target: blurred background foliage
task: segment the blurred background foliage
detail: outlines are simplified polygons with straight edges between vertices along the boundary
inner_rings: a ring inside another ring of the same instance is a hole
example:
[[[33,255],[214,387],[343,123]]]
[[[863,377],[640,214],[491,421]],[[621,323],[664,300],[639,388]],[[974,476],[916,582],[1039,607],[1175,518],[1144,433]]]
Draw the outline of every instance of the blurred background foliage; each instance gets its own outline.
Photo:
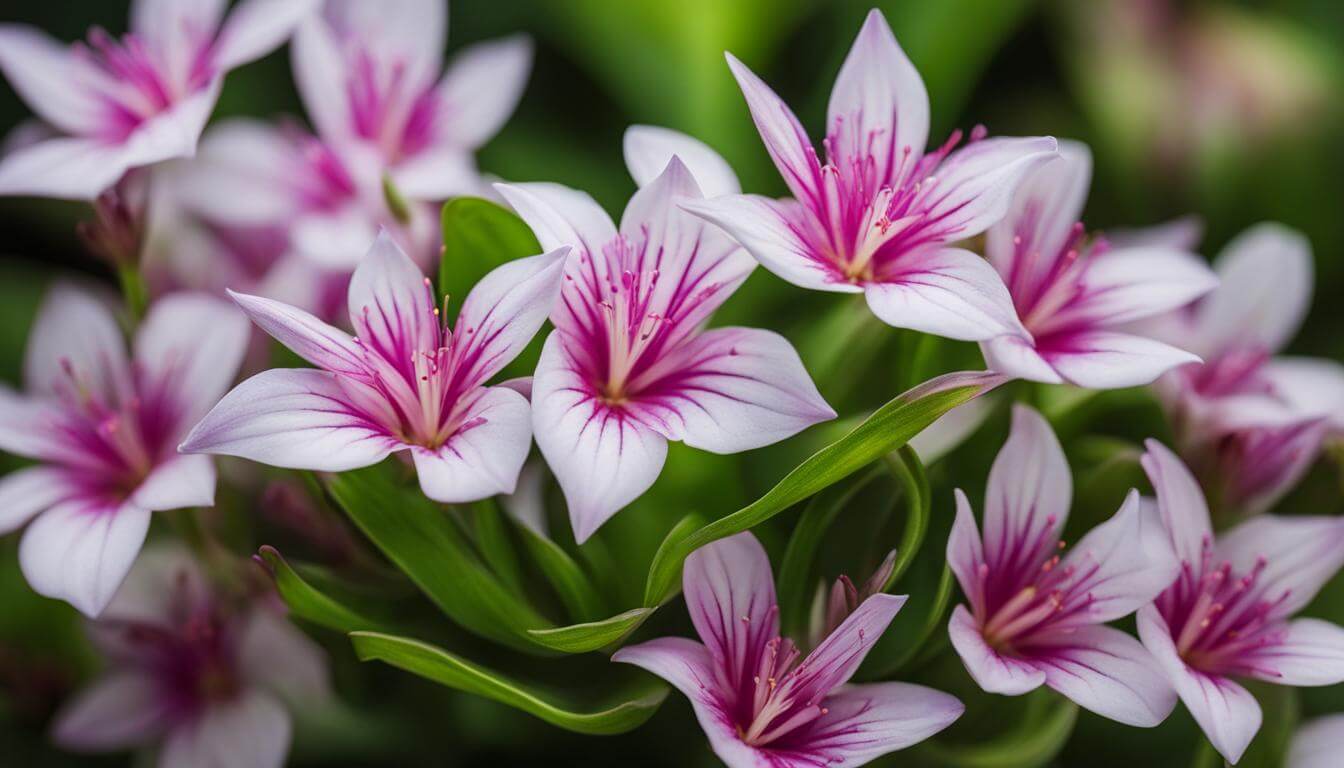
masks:
[[[629,123],[655,123],[691,132],[721,151],[753,193],[784,194],[721,55],[730,49],[772,84],[817,136],[835,73],[868,8],[879,5],[927,82],[933,107],[933,144],[952,130],[985,123],[994,134],[1050,134],[1091,143],[1098,163],[1086,219],[1096,229],[1143,226],[1194,213],[1206,222],[1205,255],[1257,220],[1275,219],[1305,232],[1315,248],[1317,300],[1293,353],[1344,357],[1344,141],[1344,7],[1336,0],[1165,2],[1157,0],[507,0],[453,0],[449,48],[522,30],[538,43],[534,75],[517,115],[480,155],[483,170],[509,180],[553,180],[588,191],[615,213],[633,190],[621,160],[621,135]],[[628,735],[601,738],[572,735],[498,705],[380,667],[358,665],[342,637],[314,631],[330,650],[345,708],[304,717],[293,760],[306,765],[449,765],[546,763],[713,765],[685,701],[674,695],[650,722]],[[1028,765],[1211,765],[1183,708],[1156,731],[1140,733],[1036,699],[1010,700],[979,695],[953,655],[941,654],[904,674],[963,696],[969,712],[940,742],[974,747],[954,754],[932,748],[893,755],[887,764]],[[973,346],[926,342],[885,327],[837,327],[846,296],[801,291],[759,269],[714,321],[772,326],[794,340],[844,424],[930,374],[980,365]],[[13,536],[0,543],[0,757],[5,765],[124,764],[126,758],[75,759],[47,748],[43,728],[54,706],[95,664],[71,609],[31,595],[17,571]],[[622,606],[638,604],[644,571],[664,533],[695,503],[706,516],[722,515],[754,499],[798,461],[844,430],[839,424],[743,457],[714,457],[675,445],[658,485],[597,537]],[[58,272],[86,272],[108,279],[80,250],[72,225],[87,213],[81,205],[0,198],[0,379],[16,381],[28,326],[45,282]],[[1128,448],[1165,430],[1159,412],[1139,393],[1115,393],[1086,402],[1087,428],[1070,405],[1046,400],[1074,464],[1078,510],[1070,525],[1082,531],[1114,510],[1127,487],[1143,483]],[[853,498],[823,546],[821,572],[865,577],[893,540],[890,510],[865,491]],[[285,50],[230,75],[216,117],[301,115]],[[934,513],[929,542],[945,542],[954,482],[976,498],[1008,421],[1002,410],[973,441],[930,468]],[[268,543],[320,561],[312,536],[279,523],[246,494],[223,496],[214,523],[240,554]],[[71,41],[96,24],[118,33],[125,27],[125,3],[47,0],[7,4],[0,20],[30,23]],[[1243,764],[1275,766],[1274,748],[1297,718],[1344,709],[1344,691],[1265,692],[1266,729]],[[1309,513],[1339,511],[1339,478],[1323,467],[1283,507]],[[543,678],[580,690],[600,657],[547,661]],[[797,513],[790,511],[756,531],[778,561]],[[463,650],[508,670],[530,664],[464,635]],[[7,131],[28,116],[12,89],[0,84],[0,130]],[[1344,620],[1344,580],[1335,580],[1312,611]],[[648,636],[685,629],[684,611],[674,604],[642,630]],[[938,569],[915,567],[910,589],[933,590]],[[235,466],[235,478],[263,471]]]

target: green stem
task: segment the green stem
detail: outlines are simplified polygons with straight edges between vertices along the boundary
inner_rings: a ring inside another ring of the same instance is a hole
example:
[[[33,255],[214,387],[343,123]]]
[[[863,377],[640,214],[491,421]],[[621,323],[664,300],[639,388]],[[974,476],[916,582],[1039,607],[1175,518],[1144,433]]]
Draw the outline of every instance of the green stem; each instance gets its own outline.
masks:
[[[117,272],[119,281],[125,301],[133,322],[138,323],[144,315],[148,302],[148,291],[142,275],[137,264],[126,264],[118,267]]]

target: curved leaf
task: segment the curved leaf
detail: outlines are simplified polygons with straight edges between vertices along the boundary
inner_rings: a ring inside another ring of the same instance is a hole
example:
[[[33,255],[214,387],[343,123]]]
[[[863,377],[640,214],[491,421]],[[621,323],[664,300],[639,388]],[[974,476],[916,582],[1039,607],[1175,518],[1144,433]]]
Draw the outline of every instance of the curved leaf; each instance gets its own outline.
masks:
[[[372,632],[352,632],[350,636],[357,655],[363,661],[377,660],[458,690],[492,699],[529,713],[551,724],[579,733],[601,735],[624,733],[644,723],[656,710],[668,693],[667,687],[650,676],[642,675],[633,678],[633,682],[609,693],[595,707],[583,707],[574,702],[558,700],[554,693],[541,693],[521,683],[434,646],[414,639]]]
[[[568,653],[578,653],[597,650],[619,641],[639,627],[656,610],[652,608],[637,608],[600,621],[541,630],[529,630],[529,635],[536,641],[556,650]]]
[[[372,612],[353,609],[315,588],[294,570],[277,549],[270,546],[262,546],[257,557],[272,578],[281,597],[293,615],[323,627],[345,633],[358,630],[387,629],[392,625],[385,620],[373,617]]]
[[[1006,732],[988,741],[969,744],[951,745],[936,741],[925,742],[919,750],[935,758],[937,764],[951,768],[1038,768],[1048,765],[1060,752],[1072,733],[1078,714],[1078,705],[1045,689],[1040,689],[1026,696],[1025,712],[1021,720]]]

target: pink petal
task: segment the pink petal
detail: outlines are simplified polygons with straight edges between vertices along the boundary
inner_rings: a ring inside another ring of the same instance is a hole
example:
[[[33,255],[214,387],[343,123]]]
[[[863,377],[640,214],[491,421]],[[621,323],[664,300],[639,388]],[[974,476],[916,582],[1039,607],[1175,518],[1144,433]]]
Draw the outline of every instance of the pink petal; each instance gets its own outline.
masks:
[[[1294,410],[1306,416],[1329,417],[1333,431],[1344,430],[1344,366],[1337,361],[1321,358],[1289,357],[1276,357],[1268,362],[1262,372],[1269,379],[1276,395],[1286,401]]]
[[[1096,389],[1109,389],[1149,384],[1164,373],[1182,365],[1199,362],[1199,357],[1189,352],[1149,338],[1122,333],[1099,330],[1056,335],[1038,339],[1038,351],[1066,381],[1080,387]]]
[[[881,11],[873,9],[868,15],[838,75],[828,103],[827,132],[832,138],[832,161],[841,168],[849,168],[869,161],[873,163],[874,190],[882,185],[901,186],[909,172],[922,156],[928,141],[929,121],[929,98],[921,77],[899,45]]]
[[[164,625],[177,621],[184,604],[193,607],[202,605],[210,599],[210,587],[200,566],[186,546],[180,542],[152,544],[146,547],[100,617],[105,619]],[[116,642],[114,649],[126,645],[125,634],[116,632],[116,626],[100,622],[90,625],[96,630],[104,626],[111,631],[98,633],[97,639],[104,642],[111,636]]]
[[[105,404],[123,403],[131,393],[131,374],[123,333],[104,296],[67,283],[57,283],[48,292],[38,312],[29,335],[24,363],[24,380],[28,391],[35,394],[48,394],[71,389],[70,374],[74,375],[81,386]]]
[[[850,293],[859,293],[863,289],[846,279],[830,260],[815,252],[790,222],[802,216],[798,204],[790,201],[778,201],[756,195],[727,195],[708,200],[685,200],[678,202],[681,208],[722,228],[764,267],[788,282],[808,289]]]
[[[1215,748],[1230,763],[1235,764],[1260,728],[1262,717],[1261,709],[1253,696],[1243,687],[1227,678],[1206,675],[1187,666],[1177,653],[1168,627],[1154,605],[1141,608],[1137,615],[1140,638],[1166,676],[1172,683],[1178,695]]]
[[[166,766],[219,766],[259,768],[281,768],[286,761],[291,737],[291,720],[284,708],[270,695],[254,690],[248,690],[235,698],[214,704],[195,720],[176,726],[168,736],[159,755],[160,764]]]
[[[1215,351],[1231,346],[1260,346],[1271,352],[1281,349],[1297,332],[1310,305],[1313,279],[1313,265],[1310,244],[1301,234],[1281,225],[1265,223],[1249,228],[1226,246],[1214,263],[1221,285],[1198,309],[1201,351]]]
[[[821,188],[821,167],[810,139],[792,111],[769,87],[731,53],[726,53],[728,64],[742,91],[755,124],[768,152],[794,197],[805,205],[816,200]]]
[[[1143,247],[1165,247],[1187,252],[1197,252],[1204,233],[1204,222],[1198,216],[1188,215],[1147,227],[1127,229],[1112,229],[1107,231],[1106,239],[1113,247],[1120,248]]]
[[[471,150],[482,146],[500,130],[516,107],[526,87],[533,58],[533,42],[523,34],[468,46],[455,55],[437,89],[445,112],[444,140],[453,146]]]
[[[157,466],[133,493],[131,499],[136,505],[152,511],[168,510],[190,507],[210,507],[214,505],[216,476],[213,460],[207,455],[174,455]]]
[[[645,492],[657,479],[667,454],[666,438],[624,410],[603,404],[563,347],[559,333],[552,333],[545,343],[534,379],[533,400],[533,426],[536,442],[564,492],[576,538],[581,544],[615,513]]]
[[[125,162],[131,168],[149,165],[173,159],[194,157],[198,141],[218,99],[222,85],[222,77],[215,77],[210,83],[178,101],[168,108],[142,123],[124,140]]]
[[[202,293],[179,293],[160,297],[154,302],[136,334],[134,345],[134,357],[141,373],[161,381],[187,407],[182,416],[186,427],[201,418],[222,396],[234,381],[251,338],[251,330],[246,316],[226,301]]]
[[[1137,490],[1131,490],[1120,508],[1111,519],[1095,527],[1070,549],[1062,564],[1066,571],[1072,570],[1074,575],[1066,581],[1065,609],[1084,603],[1061,622],[1056,622],[1059,626],[1109,622],[1129,614],[1152,601],[1176,579],[1180,568],[1156,505],[1142,503]]]
[[[682,637],[665,637],[620,649],[611,657],[614,662],[634,664],[666,680],[687,696],[715,754],[731,768],[760,768],[764,753],[743,743],[728,712],[729,705],[718,689],[714,662],[709,652],[703,645]]]
[[[638,186],[643,187],[661,175],[673,157],[678,157],[686,166],[694,177],[697,186],[707,198],[741,193],[740,183],[731,167],[717,152],[700,140],[675,130],[651,125],[635,125],[627,128],[623,139],[624,158],[630,173]]]
[[[945,729],[963,713],[965,707],[955,697],[927,687],[897,682],[846,686],[825,700],[826,713],[797,733],[788,735],[777,750],[770,750],[773,766],[814,766],[823,764],[829,768],[855,768],[883,755],[912,746]]]
[[[36,515],[74,495],[77,487],[68,473],[52,468],[37,466],[10,471],[0,478],[0,535],[7,534],[20,528]]]
[[[20,456],[75,466],[86,467],[93,463],[80,446],[65,439],[57,427],[66,417],[61,403],[53,398],[24,397],[0,383],[0,450]]]
[[[319,0],[241,0],[231,11],[219,32],[214,53],[216,66],[225,71],[260,58],[282,45],[290,36],[301,22],[320,6]]]
[[[227,0],[132,0],[129,11],[131,30],[137,35],[149,41],[161,51],[168,52],[175,46],[186,45],[187,30],[201,34],[208,39],[218,28],[227,4]]]
[[[447,5],[439,0],[390,0],[372,4],[362,0],[327,0],[323,6],[322,16],[341,39],[353,41],[364,47],[380,61],[387,65],[400,61],[408,88],[414,93],[420,87],[428,88],[442,68],[448,24]],[[344,80],[345,69],[330,73],[334,77]]]
[[[501,387],[489,387],[461,414],[465,424],[441,447],[432,449],[416,446],[411,449],[422,491],[430,498],[445,503],[463,503],[512,492],[531,445],[531,414],[527,400],[515,391]]]
[[[1285,764],[1286,768],[1334,768],[1344,747],[1344,713],[1315,718],[1299,726],[1293,736]]]
[[[823,695],[848,682],[867,654],[886,630],[892,620],[906,601],[908,597],[880,593],[867,598],[844,621],[836,630],[822,640],[794,671],[795,680],[800,689],[814,695]],[[799,698],[808,699],[810,694],[800,693]]]
[[[717,453],[733,453],[769,445],[785,439],[814,424],[834,418],[836,413],[822,399],[792,345],[782,336],[767,330],[743,328],[718,328],[691,339],[640,377],[654,378],[654,384],[639,384],[633,406],[648,416],[644,420],[669,439],[683,441],[692,446]]]
[[[349,139],[353,135],[352,110],[346,85],[347,64],[339,42],[330,27],[320,18],[314,16],[299,24],[292,39],[290,53],[294,80],[305,111],[316,131],[324,140],[337,142]]]
[[[202,137],[195,161],[173,179],[173,191],[184,207],[201,212],[212,221],[250,225],[287,223],[307,206],[296,184],[301,165],[293,138],[278,126],[248,118],[232,118],[211,126]]]
[[[979,234],[1004,217],[1019,183],[1034,169],[1057,156],[1057,142],[1051,137],[1012,138],[999,137],[976,141],[950,154],[932,173],[933,183],[926,183],[919,207],[927,210],[926,216],[945,234],[945,243]]]
[[[779,635],[778,610],[770,563],[760,542],[751,533],[740,533],[708,544],[695,551],[686,559],[683,569],[683,592],[690,617],[716,668],[722,672],[736,691],[750,689],[750,677],[758,672],[761,654],[767,652],[767,644]]]
[[[496,184],[495,188],[532,229],[544,250],[549,251],[568,245],[592,254],[600,254],[602,249],[616,234],[616,229],[607,213],[586,193],[552,183],[537,182],[524,184]]]
[[[321,647],[276,611],[270,610],[268,605],[259,605],[249,615],[239,641],[239,664],[241,676],[254,686],[270,691],[295,707],[313,707],[328,702],[332,694],[326,654]]]
[[[38,196],[74,200],[92,200],[115,183],[129,169],[128,152],[124,146],[95,139],[61,137],[46,140],[12,151],[0,160],[0,195]]]
[[[980,626],[965,606],[958,605],[954,610],[948,626],[950,640],[970,675],[981,688],[987,692],[1013,696],[1024,694],[1037,688],[1046,681],[1046,673],[1032,661],[1001,654],[985,642]]]
[[[322,321],[305,311],[278,301],[230,291],[229,295],[259,327],[305,360],[328,371],[358,378],[366,378],[368,370],[363,360],[364,352],[348,334]]]
[[[459,381],[473,386],[487,381],[520,354],[540,329],[553,309],[560,294],[568,248],[562,248],[550,253],[513,260],[493,270],[479,281],[464,301],[453,331],[455,338],[453,355]]]
[[[986,561],[995,580],[1025,585],[1027,579],[1034,577],[1045,557],[1055,549],[1069,512],[1072,493],[1071,475],[1061,447],[1049,425],[1037,412],[1024,405],[1014,405],[1010,436],[996,457],[988,478],[983,526]]]
[[[383,460],[389,452],[405,447],[352,404],[351,395],[344,386],[361,387],[355,383],[345,383],[335,374],[314,370],[274,369],[252,376],[226,395],[188,436],[179,449],[185,453],[207,453],[238,456],[269,465],[290,468],[337,472],[368,466]]]
[[[1083,212],[1092,175],[1092,156],[1086,144],[1074,141],[1058,141],[1059,157],[1037,166],[1021,183],[1013,197],[1007,214],[987,230],[985,252],[1016,298],[1034,292],[1049,279],[1049,273],[1055,262],[1054,257],[1063,250]]]
[[[1006,287],[993,267],[980,256],[961,249],[943,248],[908,257],[901,273],[882,276],[881,281],[867,283],[864,287],[868,306],[878,318],[892,326],[910,329],[958,340],[982,341],[1007,333],[1024,333]]]
[[[97,75],[89,64],[73,54],[71,49],[34,28],[15,24],[2,24],[0,28],[0,68],[10,85],[29,107],[47,123],[74,135],[95,133],[102,125],[102,105],[88,86]]]
[[[1101,325],[1116,326],[1183,307],[1218,287],[1218,278],[1200,258],[1190,253],[1171,249],[1150,247],[1112,250],[1086,262],[1081,282],[1081,294],[1052,321],[1065,324],[1082,322]]]
[[[1298,687],[1333,685],[1344,681],[1344,629],[1332,623],[1316,619],[1297,619],[1288,625],[1285,637],[1277,643],[1267,645],[1249,653],[1244,660],[1256,670],[1250,676],[1273,683]]]
[[[1168,448],[1156,440],[1150,439],[1145,442],[1147,451],[1141,458],[1141,463],[1155,490],[1159,512],[1172,540],[1174,553],[1181,562],[1197,567],[1201,562],[1203,547],[1213,536],[1207,504],[1200,486],[1184,463]]]
[[[89,617],[97,617],[107,605],[126,576],[142,546],[150,520],[150,511],[126,502],[119,507],[105,506],[91,501],[75,500],[57,505],[38,516],[27,528],[21,540],[19,552],[20,567],[31,588],[41,595],[66,601]]]
[[[1245,522],[1218,537],[1216,545],[1217,559],[1230,561],[1234,571],[1244,574],[1255,568],[1262,557],[1265,561],[1264,568],[1255,582],[1268,599],[1274,600],[1285,594],[1287,598],[1276,605],[1272,617],[1287,617],[1306,606],[1316,594],[1344,565],[1344,518],[1323,516],[1289,516],[1261,515]]]
[[[984,608],[985,597],[980,569],[985,562],[981,536],[970,504],[963,491],[959,488],[954,491],[956,503],[956,514],[946,550],[946,561],[957,579],[965,596],[977,612]]]
[[[484,186],[473,155],[470,150],[454,146],[444,145],[419,152],[401,161],[392,172],[393,186],[405,197],[412,200],[442,200],[456,196],[480,194]]]
[[[1117,629],[1098,625],[1079,627],[1033,644],[1030,652],[1039,669],[1045,672],[1047,685],[1086,709],[1130,726],[1153,727],[1165,720],[1176,704],[1177,694],[1148,651],[1135,638]]]
[[[1052,384],[1063,384],[1064,380],[1051,364],[1040,353],[1031,339],[1018,334],[1005,334],[979,343],[988,368],[1012,377],[1026,380]]]
[[[147,675],[136,672],[116,672],[96,681],[67,702],[56,716],[52,731],[52,739],[63,749],[79,752],[96,752],[122,750],[146,744],[158,738],[168,728],[171,704],[165,697],[158,681]]]
[[[350,320],[361,346],[378,352],[385,360],[407,369],[415,356],[433,353],[440,345],[440,325],[442,321],[438,315],[430,281],[387,232],[382,231],[353,275],[349,288],[348,305]]]

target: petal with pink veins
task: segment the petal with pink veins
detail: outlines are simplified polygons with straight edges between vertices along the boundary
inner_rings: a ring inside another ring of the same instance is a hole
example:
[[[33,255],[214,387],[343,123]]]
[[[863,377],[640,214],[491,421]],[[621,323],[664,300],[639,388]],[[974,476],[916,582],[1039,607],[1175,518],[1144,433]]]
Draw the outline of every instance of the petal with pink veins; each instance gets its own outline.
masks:
[[[567,245],[581,249],[589,254],[600,254],[602,249],[616,234],[616,228],[608,214],[586,193],[548,182],[535,182],[520,184],[496,184],[495,188],[532,230],[544,250],[551,251]]]
[[[880,756],[912,746],[940,732],[960,717],[965,706],[953,696],[924,686],[895,682],[845,686],[825,700],[826,713],[798,731],[785,737],[777,749],[766,749],[774,766],[794,766],[801,768],[823,764],[829,768],[856,768]]]
[[[189,30],[209,39],[218,28],[228,5],[227,0],[132,0],[129,11],[129,26],[134,33],[166,53],[176,45],[183,45],[189,36],[183,33]]]
[[[742,91],[756,127],[769,154],[795,199],[804,204],[815,207],[822,185],[820,164],[810,139],[791,109],[758,77],[730,53],[726,53],[728,64]]]
[[[995,269],[980,256],[958,248],[941,248],[907,256],[900,261],[900,271],[879,275],[877,279],[863,285],[868,306],[878,318],[888,324],[958,340],[982,341],[1007,333],[1024,333],[1008,291]]]
[[[87,85],[98,76],[89,63],[76,55],[71,47],[62,44],[34,28],[16,24],[0,24],[0,70],[14,90],[35,113],[52,126],[75,135],[95,133],[102,125],[102,104]]]
[[[226,71],[261,58],[281,46],[290,36],[298,25],[320,6],[319,0],[241,0],[231,11],[221,27],[215,45],[214,56],[217,67]]]
[[[1255,582],[1267,599],[1276,600],[1282,595],[1284,599],[1276,604],[1270,616],[1281,618],[1289,616],[1306,606],[1316,594],[1344,565],[1344,518],[1329,516],[1292,516],[1260,515],[1218,536],[1215,549],[1218,561],[1228,560],[1237,573],[1249,573],[1263,557],[1264,567]]]
[[[1278,224],[1264,223],[1248,229],[1226,246],[1213,264],[1221,283],[1218,290],[1198,306],[1200,352],[1212,352],[1230,346],[1259,346],[1271,352],[1278,351],[1297,333],[1311,302],[1313,278],[1313,262],[1309,243],[1300,233]]]
[[[1028,406],[1018,405],[1013,408],[1011,433],[992,465],[987,483],[983,527],[984,554],[994,578],[1025,586],[1028,579],[1033,578],[1045,558],[1054,551],[1068,516],[1072,497],[1072,482],[1067,462],[1058,440],[1044,418]]]
[[[160,682],[148,675],[136,672],[116,672],[98,680],[69,700],[57,714],[52,731],[52,738],[61,748],[77,752],[96,752],[128,749],[145,744],[161,736],[169,726],[171,715],[171,702],[162,690]]]
[[[860,167],[871,161],[874,190],[884,185],[900,187],[911,169],[922,156],[928,141],[930,105],[927,92],[921,77],[898,43],[881,10],[871,10],[839,72],[829,99],[826,130],[834,143],[832,161],[842,168]]]
[[[1144,646],[1128,634],[1112,627],[1094,625],[1080,627],[1036,641],[1028,651],[1039,668],[1045,672],[1047,685],[1084,708],[1108,718],[1135,727],[1153,727],[1163,722],[1172,711],[1177,701],[1176,692]]]
[[[980,343],[983,356],[989,369],[1020,379],[1052,384],[1063,384],[1064,380],[1051,364],[1041,354],[1031,339],[1018,334],[1004,334]]]
[[[1304,618],[1290,622],[1284,637],[1276,643],[1268,644],[1249,652],[1245,657],[1247,664],[1255,670],[1250,676],[1272,683],[1297,687],[1333,685],[1344,681],[1344,629],[1335,624],[1317,619]]]
[[[0,478],[0,535],[9,533],[21,527],[36,515],[74,495],[78,487],[69,473],[53,468],[38,466],[11,471]]]
[[[515,391],[501,387],[489,387],[472,402],[461,415],[464,423],[442,446],[433,449],[415,445],[411,449],[421,488],[429,498],[445,503],[463,503],[501,494],[512,493],[531,444],[531,415],[527,400]]]
[[[0,195],[38,196],[72,200],[92,200],[116,183],[130,166],[127,147],[98,139],[57,137],[38,142],[15,150],[0,159]]]
[[[220,398],[234,381],[250,340],[251,330],[246,316],[224,300],[200,293],[177,293],[161,297],[154,302],[136,334],[134,345],[134,358],[141,372],[164,383],[187,409],[182,415],[185,428],[200,419]]]
[[[1059,313],[1058,322],[1083,322],[1096,325],[1116,326],[1184,307],[1218,287],[1218,278],[1200,258],[1192,254],[1172,249],[1152,248],[1134,248],[1108,251],[1086,262],[1081,282],[1082,290],[1073,303]]]
[[[213,461],[208,455],[174,455],[158,465],[132,494],[131,501],[136,505],[152,511],[169,510],[190,507],[209,507],[214,505],[216,482],[216,473]]]
[[[1174,551],[1179,561],[1194,566],[1200,565],[1205,543],[1213,538],[1208,508],[1201,488],[1191,472],[1171,450],[1156,440],[1150,439],[1144,443],[1147,451],[1139,460],[1155,490],[1159,512],[1172,541]]]
[[[985,563],[982,541],[969,500],[961,489],[955,489],[956,513],[946,551],[946,561],[959,582],[963,593],[977,612],[984,609],[985,596],[979,568]]]
[[[195,155],[200,137],[218,99],[223,83],[222,77],[216,77],[210,83],[140,124],[124,141],[126,167],[131,168],[148,165],[178,158],[190,158]]]
[[[801,700],[825,694],[848,682],[868,653],[887,629],[891,621],[907,601],[907,596],[878,593],[867,598],[793,670],[793,683],[799,687]]]
[[[661,175],[673,157],[678,157],[689,169],[705,198],[741,193],[740,183],[731,167],[717,152],[700,140],[675,130],[651,125],[634,125],[626,129],[623,141],[624,158],[629,172],[638,186],[643,187]]]
[[[467,46],[455,55],[437,89],[444,113],[441,140],[455,147],[472,150],[482,146],[500,130],[516,107],[526,87],[533,60],[533,42],[522,34]]]
[[[97,463],[79,445],[63,438],[59,426],[66,415],[59,402],[53,398],[38,398],[21,395],[0,384],[0,450],[27,458],[53,461],[76,466],[91,466]]]
[[[1180,698],[1215,748],[1230,763],[1237,763],[1262,723],[1262,712],[1254,697],[1243,687],[1229,679],[1205,674],[1189,667],[1178,655],[1168,627],[1155,607],[1150,605],[1139,610],[1137,615],[1140,638],[1166,676],[1171,682]]]
[[[290,715],[273,697],[257,690],[247,690],[234,698],[213,704],[197,718],[177,726],[170,732],[159,755],[160,764],[166,766],[218,766],[222,768],[281,768],[288,754],[292,729]]]
[[[302,369],[271,369],[251,377],[227,394],[187,437],[179,449],[185,453],[207,453],[237,456],[277,467],[337,472],[375,465],[393,451],[405,448],[406,444],[391,435],[351,402],[351,394],[345,387],[357,388],[363,385],[344,381],[330,372]]]
[[[1059,157],[1042,164],[1026,177],[1017,189],[1006,215],[987,230],[985,253],[1016,297],[1026,292],[1033,292],[1046,281],[1055,262],[1054,258],[1067,244],[1084,209],[1092,174],[1092,156],[1086,144],[1074,141],[1058,141]]]
[[[986,643],[979,624],[965,606],[959,605],[954,609],[948,627],[949,637],[954,648],[962,660],[967,671],[978,685],[987,692],[1013,696],[1024,694],[1041,686],[1046,680],[1047,674],[1033,662],[1002,654]]]
[[[405,369],[417,357],[433,353],[440,345],[440,319],[429,280],[385,230],[380,233],[351,279],[348,294],[348,308],[350,321],[361,346],[376,351],[385,359]]]
[[[761,655],[767,651],[767,644],[779,635],[778,610],[771,567],[764,549],[754,535],[744,532],[702,546],[687,557],[683,569],[683,591],[689,615],[716,668],[725,673],[731,685],[750,687],[748,678],[758,672]]]
[[[979,234],[1004,217],[1017,187],[1025,176],[1040,165],[1057,157],[1057,141],[1049,137],[997,137],[975,141],[952,153],[931,172],[932,183],[926,180],[918,205],[926,210],[925,216],[943,235],[943,242],[951,242]]]
[[[1159,341],[1126,333],[1097,330],[1055,335],[1038,339],[1038,351],[1067,382],[1084,388],[1110,389],[1150,384],[1164,373],[1185,364],[1201,362],[1196,355]]]
[[[324,322],[306,311],[275,300],[230,291],[229,294],[256,325],[303,359],[325,370],[359,379],[368,378],[368,370],[363,360],[364,352],[347,333]]]
[[[35,592],[48,597],[65,600],[90,618],[97,617],[107,605],[128,573],[143,544],[150,521],[150,511],[128,502],[115,506],[84,500],[71,500],[53,507],[33,520],[22,537],[19,550],[20,567],[26,579]]]
[[[131,391],[131,373],[124,337],[107,298],[98,293],[66,283],[57,283],[49,291],[38,311],[28,338],[24,363],[24,380],[28,392],[34,394],[51,394],[61,390],[71,392],[70,375],[74,375],[82,387],[106,404],[122,403]]]
[[[429,87],[442,68],[448,28],[448,7],[442,0],[384,0],[378,3],[369,3],[365,0],[326,0],[320,15],[342,41],[355,40],[381,61],[391,63],[400,61],[403,68],[405,81],[412,91]],[[342,68],[329,74],[340,80],[346,70]]]

